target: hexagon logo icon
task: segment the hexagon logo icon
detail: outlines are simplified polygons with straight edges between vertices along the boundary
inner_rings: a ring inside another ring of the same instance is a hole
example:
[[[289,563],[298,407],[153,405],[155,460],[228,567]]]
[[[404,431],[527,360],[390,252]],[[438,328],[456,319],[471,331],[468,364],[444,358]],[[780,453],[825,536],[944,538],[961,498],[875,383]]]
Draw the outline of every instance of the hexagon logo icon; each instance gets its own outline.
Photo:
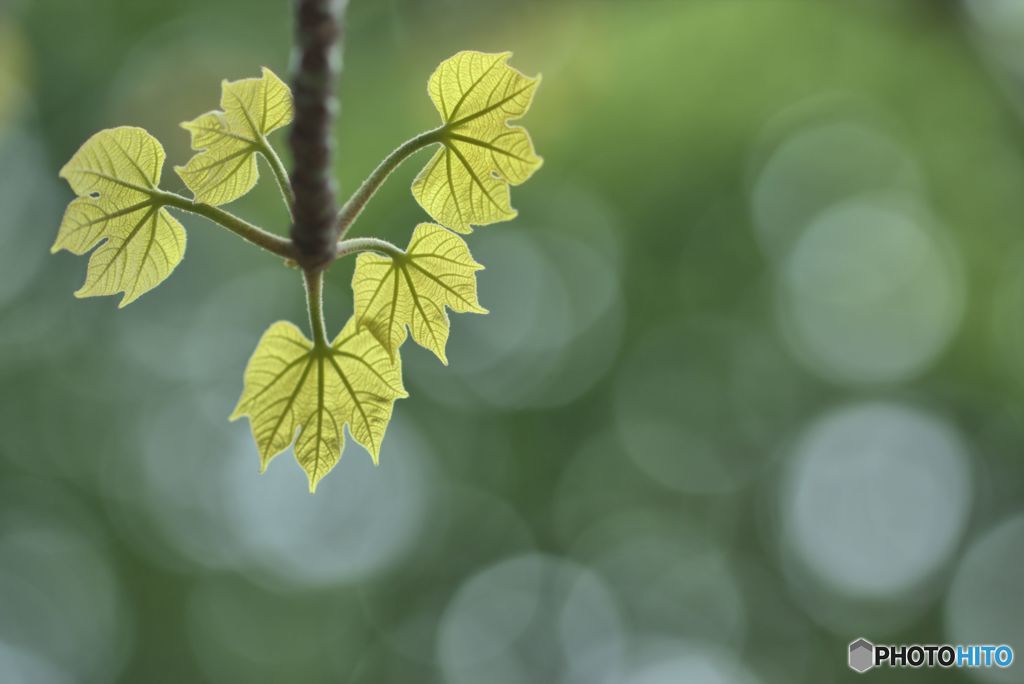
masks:
[[[873,658],[874,645],[865,639],[859,638],[849,644],[848,659],[848,664],[850,668],[859,673],[863,673],[870,669],[874,666]]]

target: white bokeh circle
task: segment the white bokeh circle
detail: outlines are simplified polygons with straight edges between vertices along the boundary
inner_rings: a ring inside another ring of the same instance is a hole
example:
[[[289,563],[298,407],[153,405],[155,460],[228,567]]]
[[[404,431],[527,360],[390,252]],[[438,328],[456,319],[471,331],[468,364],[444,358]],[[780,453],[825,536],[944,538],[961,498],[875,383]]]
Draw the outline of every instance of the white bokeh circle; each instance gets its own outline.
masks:
[[[780,493],[783,553],[792,555],[804,568],[835,593],[867,599],[888,599],[917,588],[950,561],[966,526],[972,506],[972,481],[969,451],[957,432],[945,421],[918,409],[895,403],[871,402],[843,407],[816,420],[797,441]]]
[[[957,643],[1009,644],[1018,658],[1024,656],[1024,593],[1020,586],[1024,561],[1024,514],[1017,514],[986,532],[970,546],[962,558],[952,581],[945,606],[946,633],[950,642]],[[1017,661],[1008,669],[973,669],[968,671],[982,681],[1000,684],[1018,684],[1024,682],[1024,669]]]

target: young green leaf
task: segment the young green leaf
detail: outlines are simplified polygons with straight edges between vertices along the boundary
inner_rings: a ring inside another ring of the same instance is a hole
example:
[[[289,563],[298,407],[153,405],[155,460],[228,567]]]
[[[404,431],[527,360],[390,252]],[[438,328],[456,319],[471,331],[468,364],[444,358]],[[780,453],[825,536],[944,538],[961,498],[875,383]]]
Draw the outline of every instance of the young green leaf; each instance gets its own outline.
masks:
[[[446,306],[457,312],[488,313],[478,303],[476,272],[484,267],[474,261],[465,240],[435,224],[423,223],[417,226],[404,255],[386,256],[364,253],[358,257],[353,278],[355,305],[355,319],[360,328],[366,328],[394,356],[405,340],[408,326],[416,343],[434,352],[443,363],[447,364],[445,348],[449,332],[449,320],[445,310]]]
[[[511,53],[490,54],[463,50],[442,63],[429,79],[428,92],[444,122],[441,137],[442,146],[413,182],[412,191],[419,204],[438,222],[458,232],[469,233],[474,225],[485,225],[514,218],[517,212],[510,206],[509,185],[517,185],[527,180],[542,164],[525,129],[508,125],[506,121],[523,116],[529,108],[540,77],[529,78],[506,64]]]
[[[244,390],[230,420],[248,416],[261,459],[261,471],[295,440],[295,457],[307,474],[312,493],[319,482],[339,461],[344,444],[343,427],[347,423],[352,437],[366,448],[377,464],[381,443],[396,399],[408,396],[402,384],[400,359],[389,354],[367,330],[358,331],[352,318],[329,348],[318,348],[292,323],[281,321],[274,324],[265,332],[246,368]]]
[[[191,133],[191,147],[199,152],[185,165],[174,168],[199,202],[215,205],[226,204],[244,195],[255,186],[259,175],[256,158],[258,152],[269,156],[269,144],[266,138],[271,132],[289,124],[293,116],[292,94],[287,85],[271,71],[264,66],[261,77],[222,82],[221,111],[211,111],[180,125]]]
[[[80,256],[102,243],[89,259],[85,284],[74,294],[78,297],[124,294],[119,306],[123,307],[165,280],[181,260],[185,251],[186,235],[182,225],[163,208],[158,189],[165,153],[159,142],[144,129],[132,127],[121,127],[100,131],[87,140],[60,172],[78,197],[68,205],[51,253],[64,249]]]

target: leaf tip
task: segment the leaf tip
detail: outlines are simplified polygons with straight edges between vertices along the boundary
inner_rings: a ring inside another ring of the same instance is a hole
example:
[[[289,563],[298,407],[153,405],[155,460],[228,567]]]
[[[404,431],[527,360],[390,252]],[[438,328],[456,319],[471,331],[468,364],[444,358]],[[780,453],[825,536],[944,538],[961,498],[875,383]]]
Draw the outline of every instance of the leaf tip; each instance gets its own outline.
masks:
[[[118,309],[122,309],[135,301],[148,291],[144,289],[140,291],[136,289],[132,291],[124,290],[124,294],[118,305]]]

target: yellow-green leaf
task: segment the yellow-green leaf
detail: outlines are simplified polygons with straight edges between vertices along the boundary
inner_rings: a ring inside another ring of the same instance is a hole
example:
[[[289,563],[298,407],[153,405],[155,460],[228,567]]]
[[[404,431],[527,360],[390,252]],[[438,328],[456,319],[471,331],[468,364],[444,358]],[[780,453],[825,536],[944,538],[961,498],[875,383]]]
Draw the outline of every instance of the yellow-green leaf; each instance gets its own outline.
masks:
[[[366,448],[377,464],[381,444],[396,399],[408,396],[402,384],[400,359],[389,354],[367,330],[356,330],[355,321],[351,319],[329,348],[316,348],[293,323],[281,321],[274,324],[265,332],[247,366],[243,392],[231,419],[248,416],[260,455],[262,472],[276,455],[287,449],[293,442],[296,459],[308,475],[311,492],[340,459],[344,444],[343,427],[348,424],[351,436]]]
[[[540,77],[529,78],[506,64],[511,53],[492,54],[463,50],[442,63],[429,79],[428,92],[443,120],[442,146],[413,182],[412,191],[419,204],[438,222],[457,232],[470,233],[473,226],[485,225],[514,218],[517,212],[510,206],[509,185],[517,185],[527,180],[542,164],[525,129],[508,125],[507,121],[523,116],[529,108]]]
[[[90,138],[60,171],[78,197],[70,203],[64,215],[52,252],[64,249],[80,256],[102,244],[90,257],[85,282],[75,295],[79,297],[124,294],[119,306],[125,306],[166,279],[181,260],[185,251],[186,235],[182,225],[163,208],[158,189],[165,153],[159,142],[142,128],[120,127],[101,131]]]
[[[409,328],[416,343],[434,352],[443,363],[447,364],[445,348],[450,326],[445,306],[457,312],[488,313],[478,303],[476,272],[484,268],[473,259],[465,240],[438,225],[423,223],[417,226],[404,255],[386,256],[364,253],[358,257],[353,278],[355,306],[355,319],[360,328],[366,328],[394,356],[405,340]]]
[[[193,193],[197,201],[215,205],[226,204],[244,195],[254,187],[259,175],[255,153],[265,153],[269,145],[265,136],[290,123],[293,116],[292,94],[287,85],[265,66],[261,77],[222,82],[221,110],[208,112],[180,125],[191,133],[191,147],[199,152],[185,165],[174,169]]]

